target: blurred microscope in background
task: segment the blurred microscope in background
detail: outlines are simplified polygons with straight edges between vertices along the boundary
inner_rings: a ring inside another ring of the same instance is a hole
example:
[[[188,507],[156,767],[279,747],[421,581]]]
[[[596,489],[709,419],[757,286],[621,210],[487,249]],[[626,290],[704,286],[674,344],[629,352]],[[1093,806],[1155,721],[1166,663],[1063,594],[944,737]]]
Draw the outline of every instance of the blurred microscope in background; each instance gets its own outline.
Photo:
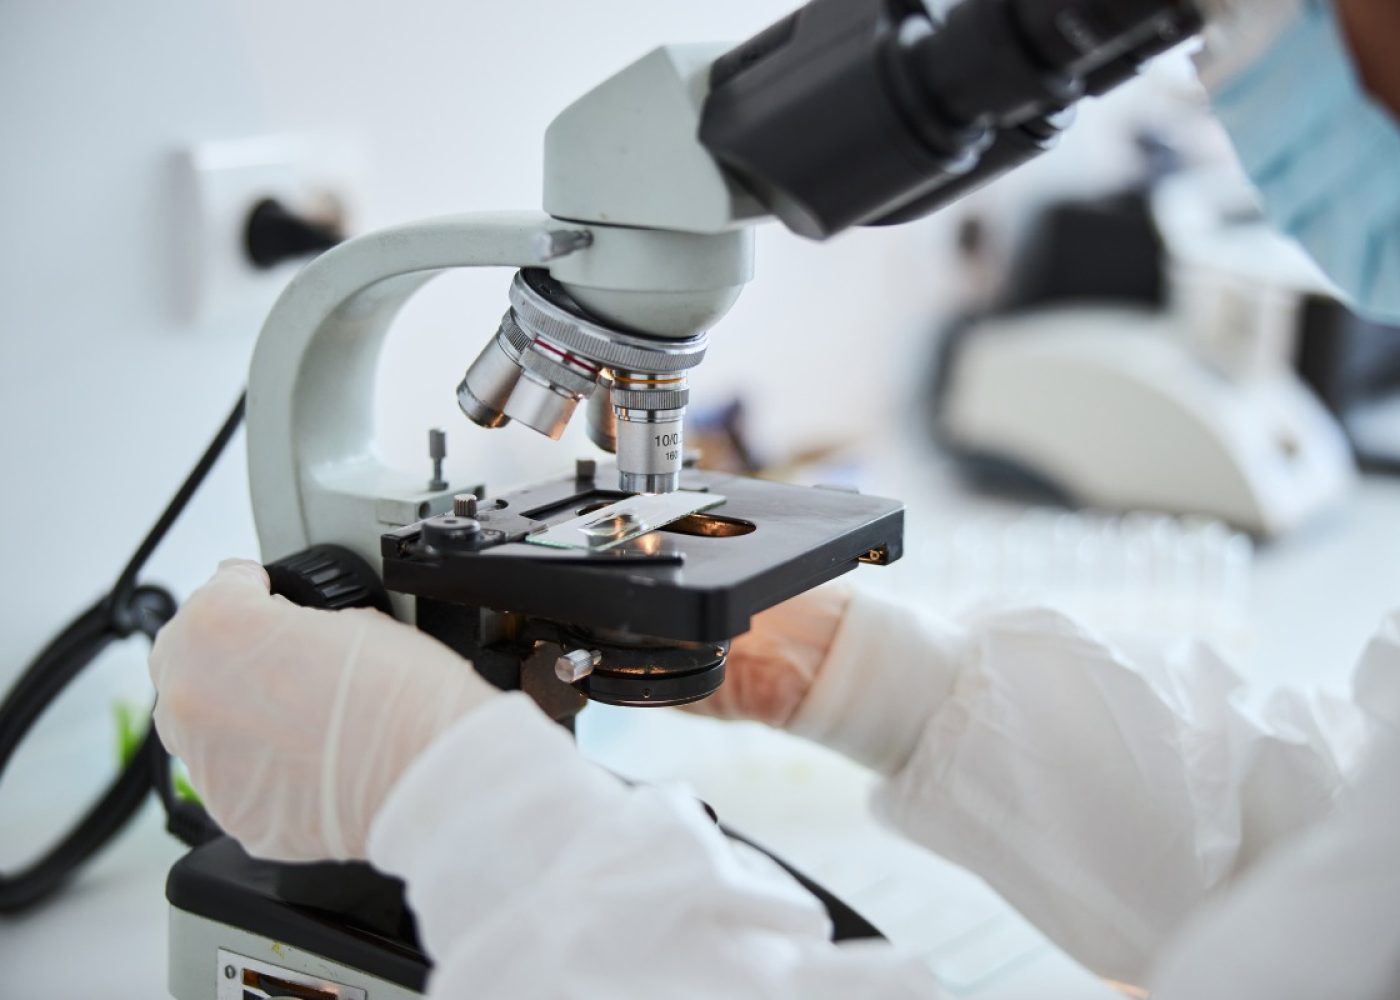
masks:
[[[1181,169],[1170,147],[1140,135],[1141,179],[1110,195],[1047,202],[1007,250],[996,247],[978,216],[966,217],[958,239],[969,291],[962,313],[948,325],[928,398],[935,435],[978,486],[1050,497],[1072,507],[1153,511],[1216,518],[1262,539],[1288,533],[1334,506],[1352,490],[1358,469],[1400,469],[1400,336],[1352,315],[1300,250],[1267,226],[1241,177],[1220,165]]]

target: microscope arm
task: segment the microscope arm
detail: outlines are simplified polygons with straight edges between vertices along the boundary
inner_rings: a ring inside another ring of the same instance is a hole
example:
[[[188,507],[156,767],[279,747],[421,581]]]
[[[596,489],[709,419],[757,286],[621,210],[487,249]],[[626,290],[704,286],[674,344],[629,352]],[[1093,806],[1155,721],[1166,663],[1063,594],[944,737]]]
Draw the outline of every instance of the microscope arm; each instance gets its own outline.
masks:
[[[559,226],[540,213],[458,216],[390,228],[348,241],[313,261],[289,284],[266,321],[253,356],[248,393],[248,453],[253,509],[265,561],[272,561],[316,542],[335,541],[377,564],[379,533],[450,506],[450,492],[428,490],[428,475],[413,477],[384,466],[373,446],[373,406],[375,375],[383,340],[402,305],[429,280],[450,267],[540,266],[540,247]]]

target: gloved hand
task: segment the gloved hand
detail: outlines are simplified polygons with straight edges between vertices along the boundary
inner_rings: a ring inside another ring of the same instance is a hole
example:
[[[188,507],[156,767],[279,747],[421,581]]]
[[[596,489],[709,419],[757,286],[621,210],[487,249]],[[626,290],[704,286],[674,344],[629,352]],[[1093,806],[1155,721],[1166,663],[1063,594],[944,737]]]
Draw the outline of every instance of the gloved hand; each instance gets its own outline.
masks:
[[[393,785],[416,756],[457,719],[498,694],[462,658],[428,636],[372,610],[323,611],[303,608],[270,593],[267,575],[258,563],[231,559],[193,595],[158,636],[150,657],[150,676],[159,694],[153,718],[165,748],[184,761],[210,815],[253,855],[283,861],[363,858],[370,824]]]
[[[752,630],[734,641],[727,663],[725,683],[712,697],[692,707],[700,714],[764,722],[814,740],[876,770],[891,774],[908,760],[925,725],[949,695],[959,670],[970,654],[961,628],[933,623],[915,609],[867,594],[854,593],[838,585],[816,589],[754,617]]]
[[[785,727],[793,719],[816,679],[836,635],[850,600],[850,592],[839,584],[810,591],[755,616],[750,631],[734,640],[726,665],[725,682],[714,695],[692,706],[695,712],[720,718],[758,721],[776,727]]]

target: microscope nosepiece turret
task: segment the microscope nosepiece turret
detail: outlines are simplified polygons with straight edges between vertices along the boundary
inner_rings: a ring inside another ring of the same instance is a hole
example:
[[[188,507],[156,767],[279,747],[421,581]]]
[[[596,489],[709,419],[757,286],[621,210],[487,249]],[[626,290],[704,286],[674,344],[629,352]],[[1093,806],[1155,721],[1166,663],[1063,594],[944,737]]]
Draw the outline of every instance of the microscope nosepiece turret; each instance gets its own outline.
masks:
[[[588,315],[546,271],[530,268],[517,273],[510,290],[511,307],[497,333],[468,370],[458,390],[459,404],[468,417],[482,427],[495,428],[515,420],[553,439],[561,436],[580,400],[589,399],[590,437],[599,445],[618,454],[619,488],[627,492],[662,493],[677,489],[683,454],[683,424],[688,395],[686,372],[703,359],[708,342],[704,332],[685,339],[665,339],[611,327]]]

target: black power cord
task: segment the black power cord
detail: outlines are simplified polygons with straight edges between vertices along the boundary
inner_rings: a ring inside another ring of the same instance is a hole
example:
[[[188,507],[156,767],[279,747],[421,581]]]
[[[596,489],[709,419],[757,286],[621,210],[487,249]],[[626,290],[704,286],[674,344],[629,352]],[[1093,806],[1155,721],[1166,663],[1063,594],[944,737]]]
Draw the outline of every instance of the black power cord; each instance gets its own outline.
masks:
[[[151,640],[177,609],[176,599],[165,589],[136,582],[143,568],[202,484],[242,422],[247,395],[242,394],[206,450],[119,575],[111,591],[74,619],[27,667],[0,706],[0,777],[21,741],[54,699],[112,643],[140,633]],[[79,867],[117,834],[138,810],[154,788],[167,812],[167,829],[187,844],[198,844],[217,834],[217,827],[197,804],[179,800],[172,788],[169,758],[150,724],[138,750],[85,813],[51,848],[20,871],[0,873],[0,914],[14,914],[35,905],[57,890]]]
[[[46,709],[110,644],[139,633],[151,641],[162,626],[173,617],[179,604],[166,589],[136,582],[142,570],[214,466],[243,420],[247,392],[242,394],[210,444],[123,569],[110,592],[73,620],[26,668],[0,707],[0,778],[19,744]],[[138,749],[87,812],[47,851],[18,872],[0,872],[0,914],[13,914],[32,907],[52,894],[85,862],[121,830],[154,789],[165,809],[168,831],[191,847],[211,839],[221,831],[197,803],[180,800],[172,785],[170,759],[150,724]],[[270,267],[285,260],[319,253],[344,238],[336,226],[297,216],[273,199],[264,199],[251,210],[245,229],[245,252],[256,267]]]

